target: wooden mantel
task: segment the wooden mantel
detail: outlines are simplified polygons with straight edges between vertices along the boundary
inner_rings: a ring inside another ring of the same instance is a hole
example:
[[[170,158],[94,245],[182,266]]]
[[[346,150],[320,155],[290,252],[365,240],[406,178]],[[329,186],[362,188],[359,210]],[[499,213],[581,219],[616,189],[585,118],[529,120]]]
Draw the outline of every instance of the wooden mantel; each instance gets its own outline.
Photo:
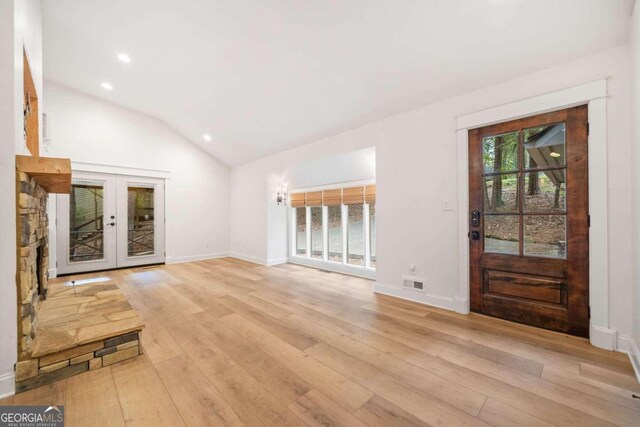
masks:
[[[43,189],[49,193],[69,194],[71,191],[71,163],[70,159],[62,158],[40,157],[16,155],[16,169],[20,172],[24,172],[34,179],[41,185]]]

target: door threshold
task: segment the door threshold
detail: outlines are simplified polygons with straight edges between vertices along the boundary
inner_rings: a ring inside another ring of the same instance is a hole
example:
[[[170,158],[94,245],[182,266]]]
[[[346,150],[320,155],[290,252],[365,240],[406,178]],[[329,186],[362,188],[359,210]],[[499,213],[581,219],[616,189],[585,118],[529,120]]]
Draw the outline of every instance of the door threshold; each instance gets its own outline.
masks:
[[[79,272],[59,274],[55,277],[65,277],[77,275],[90,274],[104,272],[121,270],[132,269],[148,269],[162,265],[166,265],[166,262],[160,262],[162,263],[143,264],[143,265],[119,267],[108,269],[95,270]]]

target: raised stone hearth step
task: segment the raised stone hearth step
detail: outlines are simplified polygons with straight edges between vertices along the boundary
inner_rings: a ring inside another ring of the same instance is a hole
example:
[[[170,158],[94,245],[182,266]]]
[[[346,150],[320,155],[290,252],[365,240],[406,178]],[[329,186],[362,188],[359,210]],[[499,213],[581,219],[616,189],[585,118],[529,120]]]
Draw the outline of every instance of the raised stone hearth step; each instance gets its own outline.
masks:
[[[117,286],[109,281],[93,283],[76,287],[76,293],[60,279],[50,284],[48,299],[39,302],[36,308],[38,320],[37,329],[31,350],[23,356],[16,366],[16,390],[20,392],[65,378],[85,371],[98,369],[142,354],[140,343],[142,329],[144,325]]]
[[[102,341],[81,346],[54,354],[19,362],[16,369],[17,378],[16,387],[17,392],[24,391],[68,377],[89,370],[99,369],[142,354],[140,343],[140,331],[110,338]],[[111,344],[119,342],[122,344],[111,347],[104,347],[107,342]],[[73,356],[80,352],[85,352],[78,356]],[[87,353],[87,349],[95,349]]]

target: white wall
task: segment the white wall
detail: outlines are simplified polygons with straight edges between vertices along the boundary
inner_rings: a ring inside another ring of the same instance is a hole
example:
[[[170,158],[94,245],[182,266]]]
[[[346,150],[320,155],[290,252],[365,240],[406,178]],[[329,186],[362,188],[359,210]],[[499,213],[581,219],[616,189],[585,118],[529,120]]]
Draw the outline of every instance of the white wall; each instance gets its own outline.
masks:
[[[15,155],[28,153],[23,137],[23,49],[28,53],[38,96],[42,100],[42,45],[41,0],[5,0],[0,2],[0,95],[0,173],[0,195],[3,200],[15,200]],[[15,203],[3,203],[0,207],[0,247],[0,397],[13,393],[15,384],[13,368],[17,358],[16,267]]]
[[[375,147],[371,147],[364,149],[358,150],[332,156],[315,159],[301,163],[286,169],[282,174],[284,179],[287,183],[289,190],[294,190],[303,188],[307,189],[315,187],[332,185],[356,181],[362,181],[375,179]]]
[[[633,290],[633,333],[636,355],[640,359],[640,253],[640,141],[640,0],[636,0],[632,20],[630,35],[630,40],[632,80],[632,115],[633,135],[632,146],[634,155],[632,169],[633,173],[633,187],[632,191],[634,196],[633,233],[633,240],[635,244],[633,254],[633,263],[635,268],[632,282]],[[640,372],[637,373],[640,380]]]
[[[78,92],[46,80],[44,87],[47,96],[45,106],[52,138],[48,153],[51,157],[69,157],[74,162],[96,163],[114,166],[170,171],[170,178],[166,183],[166,236],[167,262],[177,262],[226,255],[229,251],[229,169],[211,156],[187,140],[161,121]],[[52,234],[51,241],[56,241]]]
[[[468,113],[602,78],[608,77],[608,136],[609,246],[610,326],[626,338],[631,335],[631,303],[632,239],[627,226],[631,221],[631,165],[628,153],[631,148],[630,119],[630,76],[628,47],[624,46],[406,113],[385,119],[345,133],[232,169],[232,251],[262,259],[267,257],[265,206],[253,206],[239,195],[248,192],[264,192],[265,174],[321,155],[327,156],[369,146],[376,146],[377,216],[377,287],[384,287],[408,298],[416,294],[400,289],[402,276],[409,273],[409,263],[416,264],[416,274],[426,279],[428,302],[452,308],[457,282],[457,212],[441,210],[441,200],[447,199],[457,200],[457,178],[456,117]],[[249,229],[239,227],[254,218]]]
[[[0,397],[14,392],[14,385],[13,366],[17,357],[16,337],[17,331],[16,314],[16,229],[15,204],[5,202],[15,200],[15,115],[16,105],[14,97],[3,95],[0,99],[0,195],[4,203],[0,203],[0,233],[3,237],[0,241]],[[13,94],[14,88],[14,6],[13,1],[1,1],[0,6],[0,94]]]

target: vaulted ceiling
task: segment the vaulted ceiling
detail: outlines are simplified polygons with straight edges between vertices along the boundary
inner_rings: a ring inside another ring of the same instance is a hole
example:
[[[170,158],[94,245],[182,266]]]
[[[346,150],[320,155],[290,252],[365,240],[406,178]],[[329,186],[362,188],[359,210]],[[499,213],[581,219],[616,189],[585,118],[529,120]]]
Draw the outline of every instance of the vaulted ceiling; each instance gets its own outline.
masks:
[[[44,0],[44,77],[160,119],[228,165],[236,165],[381,118],[558,64],[626,42],[632,0],[187,0]],[[125,52],[132,60],[127,65],[116,56]],[[108,81],[114,89],[106,92],[100,85]]]

